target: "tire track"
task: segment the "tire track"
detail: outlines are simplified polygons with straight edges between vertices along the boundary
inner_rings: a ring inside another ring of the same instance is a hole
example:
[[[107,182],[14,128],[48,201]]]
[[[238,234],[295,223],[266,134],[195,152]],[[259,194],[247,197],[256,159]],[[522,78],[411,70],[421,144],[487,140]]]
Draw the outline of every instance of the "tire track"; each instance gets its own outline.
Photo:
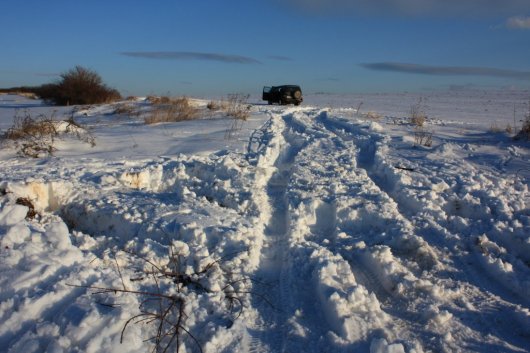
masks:
[[[279,139],[273,143],[278,144],[275,159],[269,161],[267,166],[261,166],[269,169],[270,176],[263,187],[260,210],[264,218],[263,229],[263,243],[260,256],[260,265],[254,276],[262,283],[267,283],[266,287],[258,285],[256,291],[268,289],[266,301],[262,296],[253,298],[253,305],[257,310],[258,318],[247,329],[248,339],[244,351],[256,353],[275,352],[283,352],[285,345],[287,313],[286,302],[290,302],[288,284],[291,279],[287,277],[285,266],[286,258],[289,246],[288,242],[289,222],[289,207],[286,196],[292,166],[297,153],[303,147],[290,144],[285,124],[286,116],[275,116],[272,123],[280,126],[281,131],[277,131]]]
[[[441,222],[436,222],[433,217],[418,216],[420,208],[413,205],[419,201],[412,200],[408,202],[397,194],[392,180],[386,180],[380,177],[375,169],[376,144],[385,140],[379,133],[372,134],[359,128],[354,128],[352,123],[341,121],[337,122],[330,119],[326,115],[319,118],[319,122],[323,127],[342,138],[355,141],[359,149],[357,161],[359,167],[364,168],[371,180],[396,203],[400,214],[411,221],[415,228],[418,235],[428,242],[429,246],[434,247],[438,253],[451,259],[453,266],[457,269],[464,269],[458,273],[461,278],[446,280],[440,283],[449,287],[457,286],[462,288],[465,294],[465,300],[469,300],[473,310],[469,311],[463,310],[459,312],[453,303],[443,305],[460,320],[456,325],[457,329],[450,330],[456,339],[464,345],[461,349],[466,350],[465,346],[469,340],[469,332],[463,333],[468,327],[479,332],[490,332],[488,340],[491,344],[495,344],[495,350],[511,352],[511,348],[524,347],[529,342],[521,337],[522,333],[517,322],[516,311],[520,310],[518,306],[491,294],[487,289],[491,286],[483,273],[479,272],[475,267],[476,259],[471,255],[475,252],[470,240],[464,242],[468,254],[463,256],[450,254],[447,250],[439,247],[450,244],[454,247],[458,247],[459,238]],[[431,269],[431,275],[436,278],[440,273],[435,269]],[[485,331],[478,326],[487,327]],[[441,229],[433,234],[432,230]],[[506,343],[513,347],[508,349]],[[371,276],[366,276],[369,282]]]

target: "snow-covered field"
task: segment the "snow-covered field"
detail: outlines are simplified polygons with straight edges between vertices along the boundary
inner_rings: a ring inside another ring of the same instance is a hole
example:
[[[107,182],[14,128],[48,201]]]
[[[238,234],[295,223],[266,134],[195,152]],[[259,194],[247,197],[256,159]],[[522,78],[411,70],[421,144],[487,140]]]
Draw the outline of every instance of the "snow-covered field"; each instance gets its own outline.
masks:
[[[53,113],[55,119],[72,116],[95,141],[95,146],[65,132],[56,142],[55,156],[35,159],[17,156],[13,141],[2,141],[0,155],[0,352],[148,352],[158,343],[162,350],[186,352],[530,352],[530,142],[511,140],[511,134],[501,131],[509,124],[520,124],[529,92],[490,92],[435,93],[422,97],[421,104],[428,116],[424,131],[432,134],[432,146],[417,146],[417,131],[405,117],[419,98],[411,94],[341,96],[311,95],[300,108],[252,104],[250,119],[237,129],[229,131],[234,121],[220,114],[207,114],[206,101],[198,101],[206,118],[185,122],[144,125],[142,115],[152,107],[144,100],[76,109],[61,107]],[[26,109],[30,115],[51,115],[55,108],[17,96],[5,95],[0,96],[0,130],[8,130],[18,109]],[[140,114],[115,114],[119,105],[132,105]],[[21,200],[29,200],[38,214],[33,218]],[[366,117],[368,110],[381,114],[380,118]]]

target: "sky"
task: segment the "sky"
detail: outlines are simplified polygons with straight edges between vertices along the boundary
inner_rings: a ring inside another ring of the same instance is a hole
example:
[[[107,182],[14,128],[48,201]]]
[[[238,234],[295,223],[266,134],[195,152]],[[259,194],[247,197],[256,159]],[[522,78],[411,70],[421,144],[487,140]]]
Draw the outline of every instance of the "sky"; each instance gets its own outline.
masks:
[[[3,31],[0,41],[0,87],[43,84],[59,79],[59,74],[77,65],[87,67],[99,73],[107,84],[125,95],[167,94],[174,95],[209,96],[237,93],[259,94],[264,85],[299,84],[305,93],[327,92],[340,93],[415,91],[468,87],[487,88],[530,88],[530,0],[201,0],[189,1],[167,0],[151,1],[123,0],[27,0],[7,1],[0,3],[0,21]]]

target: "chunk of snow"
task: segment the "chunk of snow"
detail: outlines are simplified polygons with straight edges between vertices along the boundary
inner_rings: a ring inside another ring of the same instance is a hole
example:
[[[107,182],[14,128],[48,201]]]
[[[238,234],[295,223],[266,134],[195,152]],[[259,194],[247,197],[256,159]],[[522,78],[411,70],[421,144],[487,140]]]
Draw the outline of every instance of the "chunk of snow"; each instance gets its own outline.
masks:
[[[0,212],[0,226],[11,226],[21,222],[25,219],[29,210],[28,206],[18,205],[5,205]]]
[[[405,353],[405,350],[402,344],[397,343],[391,344],[388,343],[386,339],[382,338],[378,339],[373,339],[370,345],[370,353]]]

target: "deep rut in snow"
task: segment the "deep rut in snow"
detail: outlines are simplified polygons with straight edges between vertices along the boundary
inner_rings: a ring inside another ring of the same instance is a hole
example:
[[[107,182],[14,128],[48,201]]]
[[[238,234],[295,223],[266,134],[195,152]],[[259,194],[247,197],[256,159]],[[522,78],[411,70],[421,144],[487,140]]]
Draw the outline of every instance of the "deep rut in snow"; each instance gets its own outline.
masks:
[[[255,274],[256,280],[257,292],[264,293],[253,297],[253,306],[258,309],[259,317],[254,324],[247,328],[249,339],[244,350],[252,353],[279,352],[284,351],[285,324],[287,319],[284,304],[289,293],[285,287],[288,281],[285,277],[285,259],[289,245],[287,238],[289,230],[289,207],[286,197],[286,192],[289,182],[293,162],[300,148],[292,145],[287,141],[284,131],[280,140],[281,147],[277,159],[268,168],[275,169],[264,188],[266,203],[261,211],[268,216],[263,229],[264,240],[260,257],[260,266]]]
[[[490,333],[490,341],[497,343],[506,342],[515,346],[524,347],[525,341],[515,313],[519,310],[518,305],[524,306],[525,301],[506,291],[502,290],[492,284],[488,274],[481,271],[477,267],[480,260],[475,256],[476,250],[472,239],[463,239],[455,236],[444,220],[432,216],[422,208],[421,201],[397,187],[397,179],[391,176],[394,172],[385,168],[393,169],[392,165],[379,165],[376,154],[385,142],[385,137],[378,133],[371,132],[357,124],[344,121],[331,119],[326,114],[318,119],[321,126],[326,130],[347,141],[353,141],[358,149],[356,161],[358,167],[364,169],[373,183],[395,203],[400,214],[412,224],[417,235],[427,242],[428,246],[435,249],[437,253],[446,258],[450,258],[456,268],[461,269],[460,273],[452,274],[450,279],[444,279],[448,274],[438,272],[435,268],[428,268],[432,276],[437,276],[440,282],[449,288],[462,287],[466,294],[465,299],[475,310],[461,310],[462,303],[449,308],[449,312],[465,325],[457,324],[460,329],[451,329],[453,335],[463,346],[476,344],[466,336],[468,327],[472,330],[486,331]],[[367,287],[374,291],[382,301],[385,311],[409,321],[410,327],[415,327],[421,319],[421,315],[412,315],[405,310],[398,310],[401,305],[390,297],[384,300],[387,295],[377,283],[377,276],[372,275],[370,270],[365,268],[363,273],[363,265],[357,261],[357,264],[352,263],[353,271],[360,270],[360,278],[366,280]],[[439,179],[448,176],[441,173],[431,173],[418,164],[419,173],[425,173],[419,176],[429,183],[434,174]],[[466,251],[461,254],[448,253],[448,244],[455,248],[464,244]],[[427,345],[426,347],[436,350],[436,346]],[[497,292],[500,296],[492,294],[490,290]],[[405,165],[411,161],[404,160]],[[502,349],[500,345],[494,349]],[[449,199],[443,201],[449,204]]]

